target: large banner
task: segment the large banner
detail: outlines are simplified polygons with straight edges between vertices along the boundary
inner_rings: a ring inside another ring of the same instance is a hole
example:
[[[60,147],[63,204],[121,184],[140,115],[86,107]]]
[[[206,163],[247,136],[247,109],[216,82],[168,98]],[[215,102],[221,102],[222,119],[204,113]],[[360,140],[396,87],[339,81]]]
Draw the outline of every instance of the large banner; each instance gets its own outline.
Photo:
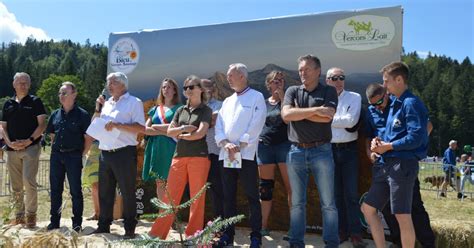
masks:
[[[229,64],[239,62],[246,64],[250,72],[249,77],[250,85],[265,94],[264,77],[273,69],[280,69],[289,76],[288,85],[299,84],[296,59],[301,55],[312,54],[320,58],[322,65],[321,81],[324,81],[324,75],[329,68],[335,66],[343,68],[346,74],[346,88],[364,94],[366,85],[375,82],[381,82],[380,68],[391,61],[400,60],[402,45],[402,6],[381,8],[332,12],[274,18],[250,21],[164,30],[143,30],[135,32],[111,33],[109,39],[109,49],[108,72],[121,71],[129,76],[129,91],[143,100],[148,100],[156,97],[162,80],[167,77],[173,78],[181,84],[187,75],[193,74],[203,78],[210,78],[216,80],[221,88],[228,88],[225,75]]]

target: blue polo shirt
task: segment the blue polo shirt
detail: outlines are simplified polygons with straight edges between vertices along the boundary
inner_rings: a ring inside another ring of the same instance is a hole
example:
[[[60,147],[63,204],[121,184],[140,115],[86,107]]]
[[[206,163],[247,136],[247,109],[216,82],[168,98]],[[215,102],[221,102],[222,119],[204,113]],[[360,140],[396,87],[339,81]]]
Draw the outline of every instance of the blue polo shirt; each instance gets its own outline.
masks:
[[[415,158],[419,160],[425,158],[427,154],[428,140],[427,126],[428,120],[428,111],[420,99],[407,90],[398,98],[397,98],[391,103],[383,138],[384,142],[391,142],[394,149],[383,154],[384,158],[392,157],[405,158]]]
[[[46,133],[51,133],[55,134],[54,139],[52,142],[52,150],[58,152],[83,152],[84,144],[84,136],[91,121],[90,115],[83,109],[75,105],[67,114],[62,107],[54,111],[51,115],[48,122]]]
[[[389,113],[391,103],[392,103],[395,98],[392,94],[389,98],[387,104],[383,110],[383,112],[379,111],[375,106],[369,105],[368,110],[366,113],[366,137],[372,139],[370,138],[378,137],[382,138],[384,134],[386,125],[386,121]]]

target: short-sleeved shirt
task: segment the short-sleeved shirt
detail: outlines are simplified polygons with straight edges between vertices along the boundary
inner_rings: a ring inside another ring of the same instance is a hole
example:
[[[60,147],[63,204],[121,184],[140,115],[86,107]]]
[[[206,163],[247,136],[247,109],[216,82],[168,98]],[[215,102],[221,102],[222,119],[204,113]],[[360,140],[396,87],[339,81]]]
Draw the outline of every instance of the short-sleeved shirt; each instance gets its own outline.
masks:
[[[75,105],[67,114],[63,108],[58,109],[53,112],[50,117],[48,123],[47,127],[46,132],[55,134],[54,139],[52,143],[52,151],[78,151],[82,152],[84,147],[84,135],[87,129],[90,124],[90,117],[88,113],[83,109]]]
[[[105,102],[101,112],[100,117],[106,121],[111,121],[120,123],[125,124],[131,124],[136,123],[145,126],[145,117],[144,112],[143,105],[142,101],[138,98],[131,95],[127,92],[119,97],[120,98],[116,101],[111,97]],[[137,133],[119,129],[120,134],[115,141],[113,145],[107,145],[102,143],[104,142],[99,143],[99,150],[109,150],[116,149],[128,146],[135,146],[138,144],[137,137]]]
[[[45,115],[46,113],[44,106],[40,98],[32,95],[27,95],[23,97],[19,103],[15,101],[15,95],[10,100],[6,101],[3,107],[3,112],[2,121],[7,123],[7,129],[6,131],[10,140],[13,141],[19,140],[26,139],[30,138],[33,133],[38,126],[38,122],[37,117],[41,115]],[[38,138],[29,146],[36,144],[41,140]],[[12,149],[8,147],[8,150],[12,150]]]
[[[201,122],[207,122],[210,126],[212,115],[212,109],[204,104],[200,104],[196,109],[191,110],[188,105],[184,105],[177,110],[172,122],[177,127],[184,125],[192,125],[198,127]],[[204,137],[198,140],[188,141],[189,140],[178,139],[178,140],[174,157],[208,157],[208,150],[207,146],[206,137]]]
[[[385,158],[388,157],[395,157],[407,159],[415,158],[420,160],[426,157],[428,145],[428,134],[427,130],[428,118],[428,112],[422,101],[408,90],[405,90],[402,95],[391,103],[390,110],[387,120],[385,132],[383,137],[383,141],[392,143],[393,149],[381,155]]]
[[[299,86],[291,86],[286,90],[283,106],[288,105],[299,108],[318,107],[320,106],[329,107],[336,109],[338,100],[337,93],[334,87],[319,83],[313,91],[310,92],[305,89],[303,85]],[[306,120],[292,121],[289,123],[288,134],[288,138],[291,142],[298,143],[329,142],[330,142],[332,137],[331,122],[327,123],[320,123],[311,121],[304,119]]]
[[[266,103],[267,113],[266,117],[265,124],[260,135],[260,142],[266,145],[275,145],[283,143],[288,141],[287,124],[283,120],[281,116],[281,105],[279,101],[277,104],[271,104],[267,98],[265,102]]]

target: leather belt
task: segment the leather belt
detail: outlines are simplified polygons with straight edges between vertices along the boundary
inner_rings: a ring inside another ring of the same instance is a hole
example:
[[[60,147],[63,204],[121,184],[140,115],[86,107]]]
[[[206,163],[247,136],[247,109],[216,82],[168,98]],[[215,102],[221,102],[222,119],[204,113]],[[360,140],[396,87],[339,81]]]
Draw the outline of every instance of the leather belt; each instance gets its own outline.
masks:
[[[332,143],[332,147],[335,148],[346,148],[357,144],[357,140],[352,141],[343,143]]]
[[[59,149],[58,151],[61,153],[66,153],[77,152],[81,152],[81,150],[74,148],[70,148],[72,149]]]
[[[305,143],[292,143],[296,146],[300,148],[311,148],[320,146],[329,142],[324,141],[315,141],[317,142]]]
[[[103,151],[111,153],[114,153],[125,149],[131,146],[125,146],[123,147],[118,148],[109,150],[103,150]]]

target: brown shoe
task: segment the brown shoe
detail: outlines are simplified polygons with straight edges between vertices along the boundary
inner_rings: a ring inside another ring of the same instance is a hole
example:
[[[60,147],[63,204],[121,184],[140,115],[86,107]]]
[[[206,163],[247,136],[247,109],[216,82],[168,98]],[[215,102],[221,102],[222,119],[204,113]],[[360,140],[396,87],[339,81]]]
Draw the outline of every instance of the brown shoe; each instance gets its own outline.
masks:
[[[87,218],[85,219],[89,221],[94,220],[99,220],[99,216],[95,214]]]
[[[29,228],[35,228],[36,226],[36,214],[28,214],[26,217],[26,227]]]
[[[21,216],[16,216],[15,219],[11,220],[9,224],[12,225],[24,225],[25,223],[25,218],[22,214]]]

